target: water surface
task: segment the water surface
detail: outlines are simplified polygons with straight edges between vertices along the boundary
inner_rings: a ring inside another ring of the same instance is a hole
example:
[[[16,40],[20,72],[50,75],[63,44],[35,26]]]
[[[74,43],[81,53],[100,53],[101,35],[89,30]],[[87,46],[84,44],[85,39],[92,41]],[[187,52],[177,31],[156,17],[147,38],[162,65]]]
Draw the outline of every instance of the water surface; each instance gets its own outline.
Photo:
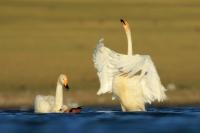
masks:
[[[139,133],[185,133],[200,133],[200,107],[192,107],[160,108],[148,108],[148,112],[137,112],[127,113],[121,112],[119,108],[105,108],[87,107],[89,108],[84,108],[80,114],[36,114],[31,110],[19,111],[21,110],[0,110],[0,133],[74,133],[84,132],[91,133],[124,133],[128,132]]]

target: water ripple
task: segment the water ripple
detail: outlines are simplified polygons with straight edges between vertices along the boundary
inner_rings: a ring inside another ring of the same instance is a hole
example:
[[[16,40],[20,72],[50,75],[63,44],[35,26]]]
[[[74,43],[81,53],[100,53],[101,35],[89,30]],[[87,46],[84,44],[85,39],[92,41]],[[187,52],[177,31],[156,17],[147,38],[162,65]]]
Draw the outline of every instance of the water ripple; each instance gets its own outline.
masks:
[[[72,132],[103,133],[108,133],[112,132],[119,133],[134,132],[144,133],[148,132],[149,133],[177,133],[175,132],[188,133],[190,132],[195,133],[200,133],[200,107],[188,107],[148,108],[148,112],[131,112],[129,113],[121,112],[119,108],[95,108],[91,107],[89,108],[84,108],[80,114],[58,114],[54,113],[48,114],[37,114],[32,111],[34,110],[22,110],[24,111],[16,110],[0,110],[0,131],[3,133],[53,133],[57,132],[61,133]]]

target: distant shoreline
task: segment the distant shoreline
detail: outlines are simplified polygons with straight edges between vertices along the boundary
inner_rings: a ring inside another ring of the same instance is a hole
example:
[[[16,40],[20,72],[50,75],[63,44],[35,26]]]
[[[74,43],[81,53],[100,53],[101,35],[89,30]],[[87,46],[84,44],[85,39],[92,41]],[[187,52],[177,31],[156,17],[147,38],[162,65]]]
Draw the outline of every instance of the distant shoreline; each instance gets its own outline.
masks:
[[[119,106],[117,100],[113,101],[111,99],[111,95],[107,94],[103,96],[97,96],[96,94],[96,90],[84,90],[86,91],[80,90],[74,90],[68,94],[68,93],[64,95],[65,98],[64,103],[73,103],[77,104],[77,103],[82,106],[95,106],[99,107],[104,106],[102,107],[113,106]],[[146,105],[148,106],[165,107],[170,106],[168,107],[193,106],[200,106],[200,90],[198,89],[176,89],[178,90],[168,91],[167,92],[168,99],[163,102],[159,103],[155,102],[151,105]],[[12,108],[33,108],[34,99],[37,94],[40,94],[39,92],[1,92],[0,97],[0,107],[1,109]],[[43,94],[49,94],[54,95],[54,92],[47,92],[43,93],[40,93]]]

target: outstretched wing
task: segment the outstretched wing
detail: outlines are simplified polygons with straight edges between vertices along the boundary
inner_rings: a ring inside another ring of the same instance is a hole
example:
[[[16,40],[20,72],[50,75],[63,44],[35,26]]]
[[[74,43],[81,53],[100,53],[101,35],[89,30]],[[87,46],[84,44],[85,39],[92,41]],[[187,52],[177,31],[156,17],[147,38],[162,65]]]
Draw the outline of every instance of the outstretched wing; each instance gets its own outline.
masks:
[[[130,78],[134,76],[139,75],[139,84],[141,84],[144,98],[146,103],[151,103],[151,102],[156,100],[161,101],[165,99],[166,97],[165,93],[165,89],[161,83],[159,76],[157,72],[154,64],[149,55],[134,55],[132,56],[120,56],[119,60],[116,61],[115,64],[118,69],[120,73],[118,74],[127,76]]]
[[[99,95],[109,92],[112,92],[112,82],[114,75],[117,71],[117,70],[114,65],[112,60],[115,58],[117,59],[119,55],[119,54],[111,50],[104,46],[103,41],[103,39],[100,39],[95,50],[93,54],[93,59],[94,65],[97,70],[97,74],[99,78],[100,82],[100,88],[98,92],[96,93]]]
[[[95,67],[97,70],[97,74],[99,78],[100,82],[100,88],[98,92],[97,93],[98,95],[103,94],[108,92],[112,92],[112,84],[114,76],[119,75],[127,76],[130,78],[134,78],[132,77],[140,75],[139,76],[138,85],[139,83],[142,87],[143,96],[146,103],[150,103],[156,100],[161,101],[165,99],[166,97],[165,93],[165,89],[161,83],[160,79],[152,60],[151,60],[150,56],[146,55],[127,55],[119,54],[111,50],[104,46],[103,41],[103,39],[101,39],[98,44],[93,54],[93,59]]]
[[[155,66],[153,62],[149,56],[145,56],[146,60],[143,68],[143,72],[141,76],[143,76],[141,83],[142,82],[143,89],[143,93],[145,97],[146,102],[150,103],[155,100],[159,101],[163,101],[166,97],[165,92],[166,90],[162,84],[160,80],[160,78],[158,74]]]

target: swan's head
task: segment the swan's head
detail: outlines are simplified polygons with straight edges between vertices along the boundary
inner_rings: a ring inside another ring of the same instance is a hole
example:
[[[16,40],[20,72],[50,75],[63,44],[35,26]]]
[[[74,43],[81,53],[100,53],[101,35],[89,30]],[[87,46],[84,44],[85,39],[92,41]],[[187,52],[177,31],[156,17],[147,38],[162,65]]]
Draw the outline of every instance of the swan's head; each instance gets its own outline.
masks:
[[[59,77],[58,82],[59,83],[64,86],[68,91],[69,89],[67,76],[65,74],[61,74]]]
[[[130,32],[129,24],[128,23],[126,20],[120,19],[121,22],[126,32],[128,32],[129,31]]]

